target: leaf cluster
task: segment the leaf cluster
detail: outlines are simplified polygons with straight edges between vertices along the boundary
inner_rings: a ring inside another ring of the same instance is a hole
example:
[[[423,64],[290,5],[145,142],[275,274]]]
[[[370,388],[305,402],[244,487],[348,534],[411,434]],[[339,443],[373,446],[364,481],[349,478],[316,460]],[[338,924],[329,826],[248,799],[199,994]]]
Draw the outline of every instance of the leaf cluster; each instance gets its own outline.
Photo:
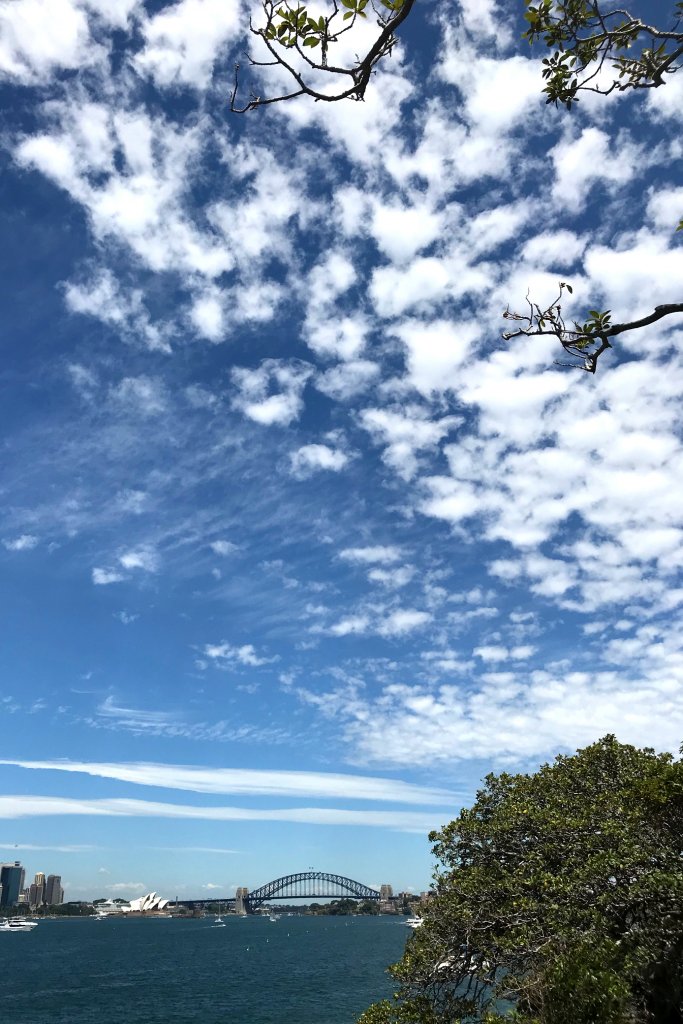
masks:
[[[525,0],[526,7],[525,18],[529,26],[523,37],[532,44],[540,40],[552,53],[543,60],[544,91],[547,103],[562,104],[568,109],[578,100],[577,92],[585,90],[607,94],[614,90],[653,88],[663,84],[665,75],[673,73],[680,67],[683,54],[683,34],[678,20],[683,12],[683,4],[675,4],[675,19],[671,29],[659,29],[644,22],[623,9],[603,10],[596,0]]]
[[[400,987],[394,1000],[379,1004],[361,1018],[361,1024],[448,1024],[505,1020],[528,1024],[628,1024],[634,1022],[683,1020],[683,763],[665,754],[621,744],[611,735],[572,756],[562,756],[533,775],[488,775],[473,807],[430,837],[438,861],[433,896],[424,913],[424,924],[411,937],[402,960],[390,970]]]
[[[293,92],[268,98],[253,95],[244,108],[236,105],[239,65],[236,65],[235,85],[231,99],[231,111],[243,112],[268,104],[307,95],[319,101],[333,102],[344,98],[363,99],[370,78],[378,62],[390,54],[396,41],[395,31],[409,14],[415,0],[379,0],[380,8],[375,6],[374,0],[330,0],[327,14],[311,15],[307,7],[284,0],[277,4],[272,0],[262,0],[263,23],[256,27],[250,21],[250,31],[265,44],[272,60],[261,61],[248,56],[251,66],[279,66],[288,72],[296,87]],[[361,19],[368,19],[369,5],[374,14],[379,34],[366,53],[351,66],[334,66],[329,59],[330,48]],[[336,92],[321,91],[308,76],[312,72],[325,72],[345,84]],[[286,51],[296,51],[303,65],[298,67],[291,63]]]

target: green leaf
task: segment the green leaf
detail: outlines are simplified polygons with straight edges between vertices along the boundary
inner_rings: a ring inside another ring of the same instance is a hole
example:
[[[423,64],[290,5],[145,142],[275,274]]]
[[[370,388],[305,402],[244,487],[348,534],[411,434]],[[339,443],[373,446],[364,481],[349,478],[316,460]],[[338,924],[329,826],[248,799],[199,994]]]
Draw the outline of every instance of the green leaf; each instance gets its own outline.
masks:
[[[303,44],[305,46],[314,47],[318,46],[320,41],[317,37],[310,36],[303,40]]]
[[[354,16],[355,12],[356,11],[349,11],[343,15],[343,21],[345,21]]]

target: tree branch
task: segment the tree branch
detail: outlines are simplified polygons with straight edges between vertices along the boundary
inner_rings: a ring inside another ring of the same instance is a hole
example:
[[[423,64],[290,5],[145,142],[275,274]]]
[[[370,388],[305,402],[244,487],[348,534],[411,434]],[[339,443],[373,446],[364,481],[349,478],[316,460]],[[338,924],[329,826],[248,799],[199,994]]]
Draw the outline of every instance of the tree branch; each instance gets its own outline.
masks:
[[[560,301],[565,290],[572,294],[571,286],[560,281],[558,297],[544,310],[538,304],[532,303],[527,294],[528,314],[512,313],[508,308],[503,314],[504,318],[526,324],[516,330],[502,333],[504,341],[521,336],[555,336],[566,353],[574,358],[574,362],[558,364],[579,369],[595,374],[600,356],[612,346],[609,339],[629,331],[641,329],[672,314],[683,313],[683,303],[673,303],[658,305],[651,314],[629,322],[611,324],[610,310],[603,312],[592,310],[588,319],[582,325],[572,320],[573,327],[568,327],[562,313]]]
[[[268,62],[259,61],[247,55],[250,66],[280,65],[299,87],[295,90],[264,98],[253,93],[246,104],[238,105],[237,96],[239,89],[239,64],[235,64],[235,80],[230,99],[231,112],[241,113],[305,94],[316,101],[335,102],[346,99],[363,100],[368,84],[378,62],[390,54],[396,41],[395,33],[410,15],[416,0],[381,0],[390,13],[386,19],[378,15],[379,34],[365,55],[349,67],[329,66],[327,58],[328,48],[353,27],[357,18],[366,18],[365,8],[369,0],[341,0],[344,11],[333,1],[334,9],[331,16],[312,18],[304,6],[291,7],[287,0],[277,10],[273,0],[262,0],[266,24],[256,29],[250,23],[250,31],[262,41],[274,59]],[[285,56],[284,51],[294,49],[312,72],[324,73],[331,78],[350,77],[353,83],[333,92],[323,92],[304,78],[305,72],[298,71]],[[319,46],[322,58],[319,62],[312,59],[303,47],[313,51]],[[341,27],[335,27],[334,22],[341,16]]]

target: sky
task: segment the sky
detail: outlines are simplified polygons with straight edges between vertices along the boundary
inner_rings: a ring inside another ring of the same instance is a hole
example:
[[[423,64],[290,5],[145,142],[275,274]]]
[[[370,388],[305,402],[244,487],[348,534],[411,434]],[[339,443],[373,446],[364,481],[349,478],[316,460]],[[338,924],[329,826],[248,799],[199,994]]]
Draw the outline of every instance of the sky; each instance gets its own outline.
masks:
[[[683,73],[652,92],[584,98],[570,113],[544,104],[539,51],[521,40],[523,5],[483,0],[417,5],[392,56],[373,77],[363,103],[317,104],[303,99],[238,116],[228,111],[234,64],[247,48],[249,6],[236,0],[0,0],[0,206],[2,306],[0,529],[1,659],[0,858],[63,877],[67,900],[157,891],[166,898],[219,897],[309,868],[419,892],[428,887],[433,865],[428,835],[471,803],[487,771],[525,771],[613,732],[622,741],[677,752],[683,737],[683,447],[681,441],[683,319],[675,316],[617,340],[594,376],[555,365],[562,354],[548,338],[502,340],[504,309],[553,301],[560,279],[573,285],[567,317],[607,308],[622,322],[682,298],[683,234],[673,231],[683,212]],[[284,85],[271,68],[244,84],[264,93]],[[650,2],[633,7],[667,23],[669,5]]]

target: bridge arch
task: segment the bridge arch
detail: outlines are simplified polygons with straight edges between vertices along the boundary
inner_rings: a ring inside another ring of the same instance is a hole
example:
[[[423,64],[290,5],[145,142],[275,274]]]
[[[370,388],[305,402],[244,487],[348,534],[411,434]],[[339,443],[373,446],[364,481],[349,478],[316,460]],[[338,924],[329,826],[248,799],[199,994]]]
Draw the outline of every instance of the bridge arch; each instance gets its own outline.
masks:
[[[249,912],[253,912],[265,902],[273,899],[314,898],[333,898],[380,899],[380,892],[350,878],[336,874],[316,871],[310,871],[282,876],[248,893],[246,900]]]

